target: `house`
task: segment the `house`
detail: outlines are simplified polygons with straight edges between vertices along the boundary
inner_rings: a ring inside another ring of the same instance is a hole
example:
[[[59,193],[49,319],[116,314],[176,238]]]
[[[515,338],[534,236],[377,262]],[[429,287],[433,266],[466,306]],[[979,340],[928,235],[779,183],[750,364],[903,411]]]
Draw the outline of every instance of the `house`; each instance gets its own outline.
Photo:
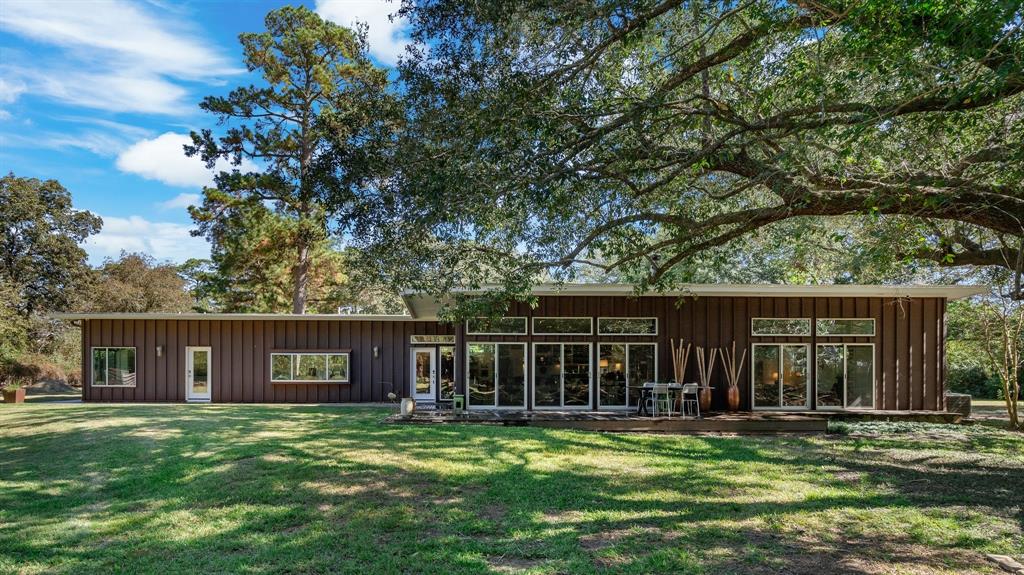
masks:
[[[705,347],[731,347],[746,351],[740,391],[743,410],[942,410],[945,385],[945,314],[948,301],[985,292],[977,286],[876,286],[690,285],[669,293],[635,295],[632,286],[617,284],[558,285],[537,286],[538,306],[513,303],[501,319],[478,318],[455,324],[438,321],[441,300],[426,295],[405,294],[408,315],[170,314],[81,313],[58,316],[82,326],[83,400],[106,402],[382,402],[392,393],[430,403],[455,393],[466,394],[468,409],[615,410],[636,404],[637,386],[648,381],[668,381],[672,373],[670,342],[681,340]],[[720,364],[713,378],[713,408],[725,407],[726,392]],[[686,378],[696,380],[693,361]]]

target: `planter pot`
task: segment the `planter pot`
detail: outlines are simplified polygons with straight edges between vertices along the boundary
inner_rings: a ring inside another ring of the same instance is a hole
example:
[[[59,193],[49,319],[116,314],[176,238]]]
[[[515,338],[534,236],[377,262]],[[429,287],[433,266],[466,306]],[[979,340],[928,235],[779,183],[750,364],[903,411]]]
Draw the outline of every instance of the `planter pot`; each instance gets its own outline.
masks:
[[[730,386],[727,390],[727,403],[729,411],[734,412],[739,410],[740,402],[739,390],[738,386]]]
[[[707,388],[701,388],[698,395],[700,410],[702,412],[709,412],[711,408],[712,396],[711,389]]]
[[[402,398],[400,406],[402,416],[408,416],[412,415],[415,411],[416,407],[415,398]]]
[[[25,400],[25,396],[26,392],[25,388],[18,388],[18,389],[11,391],[4,390],[2,393],[4,401],[4,403],[23,403]]]

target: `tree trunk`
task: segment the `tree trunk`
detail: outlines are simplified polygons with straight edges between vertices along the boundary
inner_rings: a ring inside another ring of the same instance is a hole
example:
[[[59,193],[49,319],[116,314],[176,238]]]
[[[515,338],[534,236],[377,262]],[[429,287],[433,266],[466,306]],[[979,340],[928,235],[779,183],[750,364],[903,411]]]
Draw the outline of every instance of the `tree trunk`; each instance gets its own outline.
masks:
[[[293,270],[293,314],[304,314],[306,305],[308,276],[310,264],[309,257],[309,247],[305,234],[300,231],[297,243],[297,260]]]

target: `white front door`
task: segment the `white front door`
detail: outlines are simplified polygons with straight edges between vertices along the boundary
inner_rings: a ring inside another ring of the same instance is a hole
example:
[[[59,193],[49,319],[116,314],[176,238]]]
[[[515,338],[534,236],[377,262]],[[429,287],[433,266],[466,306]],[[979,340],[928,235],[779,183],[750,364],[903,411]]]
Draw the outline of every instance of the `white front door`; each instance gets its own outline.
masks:
[[[211,372],[211,347],[186,347],[186,398],[190,401],[210,401],[212,385]]]
[[[412,374],[413,396],[416,400],[433,402],[436,398],[436,382],[437,378],[435,348],[412,348]]]

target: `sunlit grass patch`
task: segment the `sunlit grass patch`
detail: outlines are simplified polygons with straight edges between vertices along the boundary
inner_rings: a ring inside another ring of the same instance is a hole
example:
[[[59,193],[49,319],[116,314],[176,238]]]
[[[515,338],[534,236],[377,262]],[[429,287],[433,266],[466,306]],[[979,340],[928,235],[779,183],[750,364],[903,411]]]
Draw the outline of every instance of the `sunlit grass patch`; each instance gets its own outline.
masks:
[[[273,406],[115,406],[42,404],[0,408],[0,572],[80,573],[122,571],[149,573],[239,572],[348,573],[615,573],[821,572],[821,565],[841,564],[864,572],[951,573],[989,570],[981,552],[1024,555],[1019,507],[1002,505],[1019,493],[1024,437],[992,428],[881,428],[845,437],[711,437],[613,434],[479,426],[397,426],[380,424],[387,410]]]

